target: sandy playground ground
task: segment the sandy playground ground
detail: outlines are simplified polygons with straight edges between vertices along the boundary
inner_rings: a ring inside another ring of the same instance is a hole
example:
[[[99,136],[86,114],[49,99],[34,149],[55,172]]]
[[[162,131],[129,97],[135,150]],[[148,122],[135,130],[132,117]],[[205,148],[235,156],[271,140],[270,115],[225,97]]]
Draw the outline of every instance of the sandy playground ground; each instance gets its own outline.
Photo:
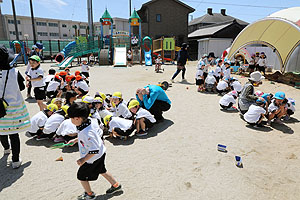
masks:
[[[167,94],[172,102],[172,108],[164,114],[166,120],[152,129],[146,137],[141,138],[133,137],[126,141],[121,141],[113,139],[104,141],[107,148],[106,167],[117,178],[122,185],[124,191],[113,196],[106,196],[104,191],[111,186],[100,176],[98,181],[92,183],[92,188],[97,195],[97,200],[110,199],[142,200],[147,199],[194,199],[209,200],[216,199],[225,200],[246,199],[252,200],[261,199],[296,200],[300,199],[300,150],[299,146],[300,136],[300,91],[290,86],[277,83],[272,85],[267,79],[258,89],[267,92],[284,91],[288,97],[296,99],[296,112],[292,119],[285,124],[257,129],[251,129],[240,118],[239,114],[234,112],[221,112],[218,102],[221,97],[214,94],[205,94],[196,92],[195,78],[196,62],[189,62],[186,77],[188,82],[181,83],[181,73],[172,87],[168,89]],[[50,141],[38,141],[26,137],[24,133],[20,133],[21,141],[21,157],[24,163],[19,169],[15,170],[5,164],[12,158],[2,157],[0,161],[0,199],[18,200],[23,199],[64,200],[75,199],[84,191],[76,177],[78,167],[76,161],[79,157],[78,147],[71,147],[53,150],[49,148],[54,143]],[[155,84],[160,81],[169,80],[176,69],[175,65],[164,66],[164,73],[154,73],[153,67],[136,66],[130,68],[92,67],[90,72],[91,96],[97,91],[108,93],[121,90],[125,100],[135,96],[135,90],[148,84]],[[26,102],[31,117],[39,111],[36,103]],[[244,168],[236,168],[234,155],[241,155]],[[217,144],[227,145],[228,153],[217,152]],[[50,64],[42,64],[43,68],[47,74]],[[60,156],[64,158],[63,162],[54,161]],[[248,79],[238,76],[239,80],[243,83]],[[17,68],[24,74],[25,66]],[[81,68],[73,67],[71,73]],[[0,155],[4,152],[1,146]],[[24,98],[27,93],[23,92]]]

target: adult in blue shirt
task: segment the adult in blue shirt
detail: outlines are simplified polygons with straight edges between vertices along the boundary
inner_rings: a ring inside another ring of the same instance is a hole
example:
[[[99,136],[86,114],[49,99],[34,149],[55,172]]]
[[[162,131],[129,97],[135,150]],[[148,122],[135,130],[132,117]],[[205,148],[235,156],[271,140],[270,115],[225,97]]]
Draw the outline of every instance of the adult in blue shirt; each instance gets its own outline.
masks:
[[[154,85],[148,85],[143,88],[141,88],[137,89],[136,93],[136,97],[139,102],[141,106],[148,110],[155,118],[157,122],[162,122],[164,119],[162,115],[163,111],[168,111],[171,107],[171,102],[165,92],[160,86]]]
[[[177,70],[173,76],[171,80],[173,83],[175,78],[180,72],[181,70],[182,72],[182,81],[183,81],[187,80],[185,78],[185,73],[186,69],[185,67],[187,60],[187,59],[192,60],[189,55],[187,49],[188,49],[188,45],[185,43],[183,43],[181,49],[178,53],[177,64]]]

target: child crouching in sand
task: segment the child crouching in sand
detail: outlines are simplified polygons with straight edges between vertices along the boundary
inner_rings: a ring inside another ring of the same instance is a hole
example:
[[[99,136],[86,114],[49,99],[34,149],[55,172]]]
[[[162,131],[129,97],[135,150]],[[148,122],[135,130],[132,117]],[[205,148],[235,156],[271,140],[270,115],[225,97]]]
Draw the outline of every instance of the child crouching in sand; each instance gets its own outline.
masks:
[[[77,173],[77,179],[80,180],[85,192],[77,198],[81,200],[90,199],[96,199],[95,193],[92,190],[89,182],[97,180],[100,173],[112,186],[106,191],[106,194],[112,194],[116,192],[121,190],[121,186],[107,170],[106,171],[105,164],[106,148],[101,138],[102,134],[102,130],[100,129],[97,121],[88,117],[90,113],[88,106],[85,103],[81,102],[72,104],[68,110],[69,117],[70,117],[73,124],[77,126],[78,132],[78,138],[70,141],[67,143],[78,143],[81,158],[77,160],[77,163],[80,167]]]

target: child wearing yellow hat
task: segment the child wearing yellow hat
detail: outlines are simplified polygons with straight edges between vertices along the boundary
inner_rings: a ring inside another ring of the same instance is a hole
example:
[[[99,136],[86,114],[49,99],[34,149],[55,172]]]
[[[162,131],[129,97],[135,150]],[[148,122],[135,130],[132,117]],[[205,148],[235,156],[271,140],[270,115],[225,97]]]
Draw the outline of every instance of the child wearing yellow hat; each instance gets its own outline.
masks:
[[[129,102],[128,108],[132,114],[136,115],[134,122],[134,123],[136,127],[136,135],[139,136],[143,136],[147,135],[147,130],[153,127],[153,126],[156,121],[154,117],[148,110],[141,108],[139,103],[138,101],[134,99]]]
[[[110,110],[113,112],[113,116],[117,117],[121,117],[126,119],[130,119],[132,116],[132,115],[122,97],[122,93],[120,92],[114,92],[112,96],[111,104],[114,105],[112,109]]]
[[[122,139],[126,140],[129,135],[134,131],[135,127],[132,120],[125,119],[118,117],[114,117],[111,115],[107,115],[104,119],[104,123],[110,133],[112,133],[111,136],[114,136],[120,139]]]

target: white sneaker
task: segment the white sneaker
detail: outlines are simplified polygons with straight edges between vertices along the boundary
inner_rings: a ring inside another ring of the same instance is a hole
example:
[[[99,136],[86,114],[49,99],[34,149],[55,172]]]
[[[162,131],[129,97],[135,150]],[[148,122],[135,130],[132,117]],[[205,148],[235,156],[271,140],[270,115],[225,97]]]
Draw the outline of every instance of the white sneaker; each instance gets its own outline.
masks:
[[[169,80],[173,83],[175,82],[174,79]]]
[[[182,82],[186,82],[188,80],[186,79],[182,79]]]
[[[4,149],[4,155],[9,155],[10,153],[10,149],[6,149],[5,151]]]
[[[19,168],[21,166],[22,162],[22,161],[20,158],[19,161],[15,162],[12,162],[12,168],[15,169]]]

